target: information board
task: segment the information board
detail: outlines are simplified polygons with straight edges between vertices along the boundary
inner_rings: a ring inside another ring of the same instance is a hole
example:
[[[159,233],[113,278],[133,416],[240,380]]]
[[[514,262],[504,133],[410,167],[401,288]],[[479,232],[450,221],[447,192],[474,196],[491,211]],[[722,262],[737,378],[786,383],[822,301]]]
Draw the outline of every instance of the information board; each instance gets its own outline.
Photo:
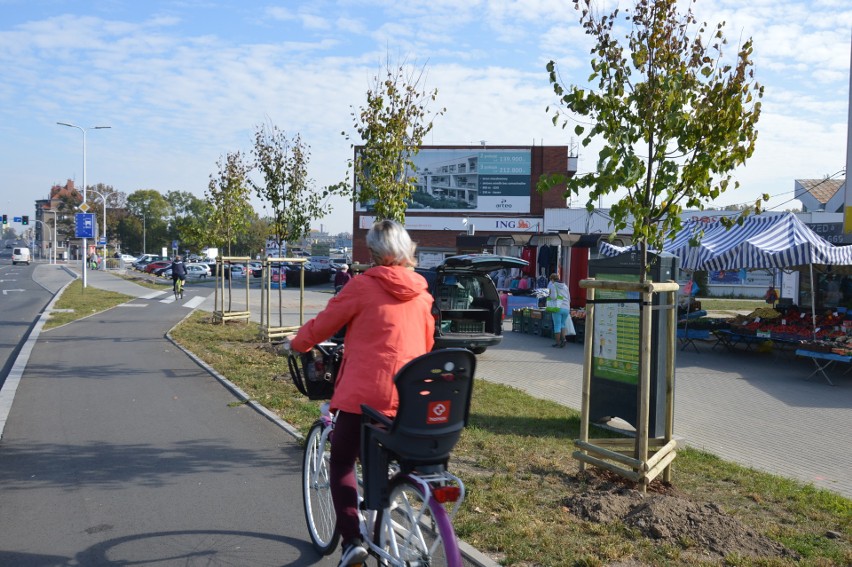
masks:
[[[77,213],[75,216],[75,238],[94,238],[95,232],[95,215],[92,213]]]
[[[640,294],[636,292],[629,292],[617,290],[599,290],[595,299],[601,301],[624,301],[613,303],[601,303],[595,307],[595,319],[593,343],[593,376],[635,385],[639,383],[640,371],[640,362],[639,358],[641,337],[640,320]],[[595,278],[604,280],[639,282],[638,275],[630,274],[598,273]]]

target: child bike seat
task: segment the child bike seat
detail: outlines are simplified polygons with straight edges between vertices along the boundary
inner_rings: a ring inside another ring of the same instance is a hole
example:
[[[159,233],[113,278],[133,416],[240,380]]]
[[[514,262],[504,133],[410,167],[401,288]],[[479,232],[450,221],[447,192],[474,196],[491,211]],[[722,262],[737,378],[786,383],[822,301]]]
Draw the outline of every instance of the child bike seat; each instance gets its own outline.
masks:
[[[412,360],[399,371],[394,379],[399,399],[399,407],[395,418],[389,418],[369,406],[362,405],[361,459],[365,481],[367,506],[373,510],[386,499],[388,460],[399,462],[402,472],[444,470],[451,452],[468,422],[476,359],[470,351],[458,347],[433,351]]]

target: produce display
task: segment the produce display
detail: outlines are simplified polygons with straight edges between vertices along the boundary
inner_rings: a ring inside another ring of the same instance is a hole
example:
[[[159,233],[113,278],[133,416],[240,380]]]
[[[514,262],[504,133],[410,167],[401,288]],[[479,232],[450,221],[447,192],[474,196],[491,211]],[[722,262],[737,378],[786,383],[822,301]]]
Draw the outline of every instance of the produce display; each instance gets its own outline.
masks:
[[[745,316],[738,316],[730,321],[730,327],[732,331],[742,334],[767,335],[768,338],[805,341],[814,340],[835,340],[842,337],[846,337],[846,328],[844,324],[847,315],[828,310],[816,316],[815,326],[812,322],[812,316],[810,312],[802,311],[794,307],[788,309],[783,313],[769,307],[762,307]]]

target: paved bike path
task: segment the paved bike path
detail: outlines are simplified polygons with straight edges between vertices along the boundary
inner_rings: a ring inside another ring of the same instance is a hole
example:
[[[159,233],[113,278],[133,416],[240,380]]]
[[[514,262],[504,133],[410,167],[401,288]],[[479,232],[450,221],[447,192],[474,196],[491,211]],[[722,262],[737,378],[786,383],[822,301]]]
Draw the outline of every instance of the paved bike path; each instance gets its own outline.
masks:
[[[239,402],[227,389],[164,336],[188,311],[161,296],[134,301],[54,330],[41,332],[19,384],[0,447],[0,565],[230,564],[235,565],[333,565],[332,557],[318,561],[305,533],[300,492],[300,449],[296,441],[264,417]],[[88,285],[99,286],[101,275],[90,275]],[[114,291],[131,291],[124,283],[115,283]]]

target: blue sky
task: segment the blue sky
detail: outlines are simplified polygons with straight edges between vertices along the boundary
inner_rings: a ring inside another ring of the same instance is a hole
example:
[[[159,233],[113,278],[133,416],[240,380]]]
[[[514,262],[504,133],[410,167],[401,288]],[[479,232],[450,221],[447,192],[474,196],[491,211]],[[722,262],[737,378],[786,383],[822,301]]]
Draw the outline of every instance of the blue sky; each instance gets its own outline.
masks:
[[[341,132],[353,133],[351,111],[364,103],[366,90],[388,54],[428,67],[426,86],[439,89],[435,107],[447,107],[425,144],[572,144],[570,131],[554,127],[545,109],[556,102],[544,66],[554,58],[565,80],[582,84],[588,75],[589,39],[583,35],[572,2],[552,0],[400,0],[226,1],[222,0],[134,1],[0,0],[0,173],[3,179],[0,211],[13,215],[32,214],[34,199],[47,198],[50,187],[71,178],[82,184],[82,138],[81,131],[56,125],[58,121],[112,129],[87,132],[87,184],[105,183],[128,194],[138,189],[183,190],[202,196],[218,159],[230,151],[249,152],[255,126],[269,121],[311,145],[309,172],[319,186],[343,180],[351,148]],[[794,179],[836,176],[845,166],[852,10],[849,0],[699,0],[695,9],[700,21],[725,22],[731,55],[742,38],[754,37],[756,77],[766,88],[755,156],[735,174],[743,187],[724,194],[717,204],[744,203],[765,192],[773,196],[770,206],[791,207]],[[331,216],[315,224],[333,232],[351,230],[351,203],[340,200]],[[594,168],[596,148],[580,151],[579,173]],[[608,10],[618,3],[608,0],[597,3]]]

